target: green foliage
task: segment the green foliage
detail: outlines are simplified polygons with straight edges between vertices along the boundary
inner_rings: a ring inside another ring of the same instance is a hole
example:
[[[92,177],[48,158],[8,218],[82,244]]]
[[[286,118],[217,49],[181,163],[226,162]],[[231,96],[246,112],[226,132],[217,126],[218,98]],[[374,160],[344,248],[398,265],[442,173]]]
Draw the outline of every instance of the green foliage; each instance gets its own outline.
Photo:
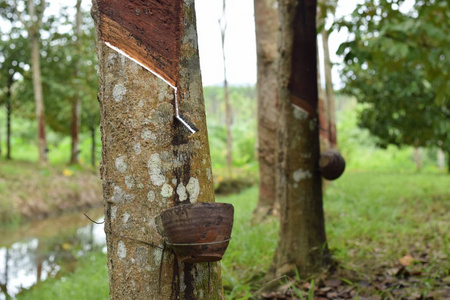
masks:
[[[65,7],[56,15],[45,16],[41,31],[40,57],[46,118],[46,124],[54,131],[47,134],[49,144],[56,142],[71,133],[73,104],[76,98],[81,98],[82,102],[81,109],[81,131],[95,131],[99,124],[99,107],[96,99],[97,91],[97,62],[93,21],[88,12],[83,12],[83,23],[81,29],[81,35],[78,39],[75,33],[73,15],[74,10]],[[15,118],[35,120],[35,110],[33,102],[33,96],[32,73],[30,69],[30,51],[26,29],[21,23],[15,10],[13,1],[7,0],[0,5],[0,16],[4,22],[10,22],[11,30],[3,33],[0,42],[0,104],[7,102],[12,104],[12,122],[15,127]],[[15,155],[21,152],[28,152],[30,148],[29,142],[36,139],[36,129],[27,133],[28,142],[13,145],[13,150]],[[13,128],[12,132],[14,140],[25,139],[24,135],[18,137],[17,132]],[[36,7],[37,13],[43,11],[42,0]],[[12,87],[11,98],[6,100],[8,87]],[[26,1],[19,1],[19,10],[25,7]],[[27,23],[25,15],[21,17],[28,26],[35,25]],[[52,156],[55,152],[49,154],[51,160],[60,160]],[[37,157],[33,154],[26,159]],[[24,145],[23,149],[18,149],[20,145]],[[26,14],[25,8],[21,13]]]
[[[233,121],[232,125],[233,153],[233,166],[239,168],[251,168],[255,163],[256,123],[256,98],[254,86],[230,86],[229,90],[232,109]],[[223,95],[223,88],[218,86],[210,86],[204,88],[204,92],[210,147],[213,169],[221,173],[225,173],[226,159],[226,140],[225,115],[225,105]]]
[[[222,262],[222,276],[224,288],[230,299],[250,299],[251,295],[250,290],[255,288],[254,282],[263,277],[271,262],[273,254],[277,245],[277,238],[279,227],[278,222],[274,219],[270,219],[266,223],[254,225],[250,225],[253,210],[256,206],[257,194],[257,188],[254,187],[238,195],[232,195],[228,197],[218,197],[215,201],[231,203],[235,208],[235,212],[232,239]]]
[[[358,117],[366,105],[357,103],[355,99],[346,96],[338,95],[337,100],[338,106],[342,108],[337,112],[337,120],[338,142],[340,152],[342,153],[346,160],[346,168],[352,170],[365,170],[389,172],[411,172],[417,169],[414,162],[413,155],[413,148],[408,146],[403,146],[399,147],[390,145],[385,148],[379,148],[380,142],[378,138],[371,135],[369,130],[358,127]],[[422,170],[437,171],[436,158],[436,148],[428,148],[426,155],[422,155]]]
[[[450,140],[448,134],[450,130],[450,108],[449,104],[450,90],[448,83],[450,79],[450,3],[446,1],[416,1],[413,11],[405,13],[397,8],[405,1],[391,1],[383,0],[378,2],[368,1],[358,5],[351,18],[337,22],[337,28],[346,27],[354,38],[340,46],[338,53],[344,55],[346,65],[343,72],[345,84],[345,91],[355,96],[359,102],[365,104],[359,115],[359,125],[378,137],[377,142],[385,148],[388,144],[422,146],[439,145],[448,151],[450,147]]]

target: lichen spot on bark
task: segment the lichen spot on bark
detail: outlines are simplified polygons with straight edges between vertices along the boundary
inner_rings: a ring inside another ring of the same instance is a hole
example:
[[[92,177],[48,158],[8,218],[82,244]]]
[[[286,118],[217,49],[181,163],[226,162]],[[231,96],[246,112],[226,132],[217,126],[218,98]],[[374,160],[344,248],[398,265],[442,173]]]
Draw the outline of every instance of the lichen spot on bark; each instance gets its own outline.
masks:
[[[114,186],[113,196],[112,197],[111,202],[116,203],[120,203],[124,201],[125,199],[125,192],[118,186]]]
[[[111,209],[111,219],[113,222],[116,218],[117,211],[117,207],[115,206],[114,205]]]
[[[110,66],[114,64],[114,60],[117,59],[118,55],[114,52],[112,54],[111,52],[108,56],[107,61],[108,66]]]
[[[212,172],[210,168],[207,168],[206,171],[207,177],[210,182],[212,178]]]
[[[178,194],[180,202],[181,201],[185,201],[187,199],[187,195],[185,185],[184,187],[183,183],[181,183],[177,186],[176,193]]]
[[[118,102],[122,101],[123,97],[127,91],[125,86],[122,84],[118,84],[114,86],[113,91],[113,98],[114,98],[116,102]]]
[[[128,166],[123,156],[119,156],[115,161],[115,165],[117,169],[120,173],[124,173],[127,169]]]
[[[125,183],[128,189],[132,189],[134,187],[135,183],[135,181],[133,177],[129,175],[125,176]]]
[[[125,244],[124,242],[120,240],[118,243],[117,253],[118,257],[122,260],[126,258],[127,254],[127,250],[126,249]]]
[[[168,198],[172,196],[173,194],[173,190],[172,186],[168,184],[164,184],[161,191],[161,195],[166,198]]]
[[[122,218],[123,223],[126,224],[128,221],[131,215],[129,214],[131,213],[125,212]]]
[[[193,203],[197,202],[198,196],[200,191],[199,182],[197,178],[191,177],[186,187],[187,192],[189,195],[190,202]]]
[[[156,135],[155,134],[150,131],[152,130],[146,129],[141,133],[141,138],[145,140],[149,140],[150,139],[154,140],[156,139]]]
[[[293,174],[293,178],[295,182],[299,182],[304,179],[310,178],[312,177],[312,173],[308,170],[304,171],[306,170],[298,169],[300,170],[296,170]]]
[[[293,114],[294,118],[300,120],[304,120],[308,118],[308,112],[299,107],[295,105],[293,105]]]
[[[160,156],[158,153],[153,153],[155,154],[152,154],[148,162],[148,166],[149,170],[150,178],[153,184],[157,186],[161,186],[165,181],[165,177],[161,174],[161,168],[162,164]]]
[[[150,202],[153,202],[155,199],[155,195],[154,190],[153,192],[152,190],[148,192],[147,197]]]
[[[138,143],[134,145],[133,146],[133,147],[135,154],[140,154],[141,152],[141,145],[142,144]]]
[[[159,87],[158,100],[162,102],[170,99],[173,98],[173,89],[169,88],[168,87],[166,83],[161,80],[161,81],[157,82],[159,83]]]

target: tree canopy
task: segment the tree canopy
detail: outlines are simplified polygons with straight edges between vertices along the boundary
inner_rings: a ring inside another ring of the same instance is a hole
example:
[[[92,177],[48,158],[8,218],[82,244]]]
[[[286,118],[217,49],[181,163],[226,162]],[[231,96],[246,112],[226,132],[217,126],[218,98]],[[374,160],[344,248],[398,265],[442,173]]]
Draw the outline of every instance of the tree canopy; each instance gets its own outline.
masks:
[[[403,9],[404,0],[381,0],[379,1],[367,1],[358,5],[350,18],[341,20],[336,24],[337,28],[347,27],[352,38],[340,46],[338,53],[344,55],[345,67],[343,71],[343,77],[345,84],[345,91],[356,97],[359,102],[364,104],[360,114],[360,125],[379,138],[379,144],[383,146],[388,144],[420,146],[437,145],[450,152],[450,142],[448,135],[450,128],[450,109],[449,105],[450,87],[449,83],[450,57],[450,1],[417,0],[410,12]]]

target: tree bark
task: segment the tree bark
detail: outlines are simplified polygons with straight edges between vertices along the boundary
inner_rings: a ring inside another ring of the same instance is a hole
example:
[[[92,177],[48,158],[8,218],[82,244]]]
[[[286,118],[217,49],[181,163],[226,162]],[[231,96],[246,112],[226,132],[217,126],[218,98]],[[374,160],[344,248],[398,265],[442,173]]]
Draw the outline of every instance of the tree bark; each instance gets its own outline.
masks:
[[[48,153],[45,130],[45,114],[43,92],[41,75],[40,56],[40,35],[39,31],[41,25],[43,12],[36,16],[34,0],[28,0],[28,7],[29,15],[31,20],[38,20],[32,23],[28,28],[28,33],[31,45],[31,62],[32,68],[33,86],[35,105],[35,110],[38,127],[38,143],[39,159],[40,163],[45,164],[48,162],[47,151]],[[43,11],[45,8],[45,1],[42,1]]]
[[[253,213],[253,222],[258,223],[263,220],[266,216],[273,214],[278,214],[279,207],[275,206],[276,193],[275,187],[276,185],[275,166],[277,123],[277,54],[278,14],[278,0],[254,0],[257,55],[257,98],[258,108],[257,112],[258,116],[258,151],[259,173],[259,194],[257,207]]]
[[[448,152],[447,155],[447,169],[450,174],[450,152]]]
[[[12,82],[8,87],[7,93],[6,110],[7,117],[6,136],[6,157],[9,161],[10,160],[12,159],[11,152],[11,123],[12,105],[12,101],[11,88]]]
[[[80,151],[79,146],[79,135],[81,123],[81,97],[79,93],[75,93],[75,98],[72,104],[72,126],[71,130],[72,136],[71,155],[70,164],[79,164],[79,155]],[[76,47],[79,52],[81,49],[81,37],[82,33],[81,31],[82,17],[81,0],[77,0],[76,5],[76,14],[75,31],[77,38]],[[79,67],[80,69],[80,61],[76,62],[75,78],[78,78],[80,75]]]
[[[413,151],[413,155],[414,161],[417,171],[420,171],[422,169],[421,154],[420,148],[416,147],[414,147]]]
[[[440,170],[444,170],[445,166],[445,156],[444,151],[440,148],[438,148],[437,151],[437,161],[438,169]]]
[[[316,45],[317,41],[316,26],[316,0],[281,0],[279,13],[280,27],[279,49],[280,53],[278,70],[280,114],[278,120],[277,179],[277,194],[281,207],[280,212],[281,218],[279,242],[268,277],[275,278],[285,275],[295,275],[296,270],[304,278],[326,266],[330,263],[329,253],[326,240],[322,199],[322,182],[318,167],[318,162],[320,154],[318,126],[318,103]]]
[[[317,75],[318,97],[318,104],[319,126],[319,132],[320,148],[322,152],[328,150],[330,147],[330,138],[329,120],[328,118],[329,114],[328,109],[329,111],[327,97],[325,92],[321,85],[321,78],[319,58],[318,51],[317,52],[318,63],[317,66]]]
[[[157,11],[151,16],[148,8],[139,3],[104,1],[95,0],[92,13],[97,26],[99,66],[99,98],[101,114],[101,128],[103,145],[101,171],[105,211],[105,230],[107,238],[110,299],[223,299],[223,295],[219,263],[211,263],[210,274],[206,263],[192,264],[182,264],[168,249],[163,253],[163,239],[157,231],[155,224],[160,213],[171,206],[197,202],[214,202],[214,193],[198,52],[194,0],[168,0],[164,2],[181,8],[180,19],[171,10],[170,22],[180,22],[179,39],[169,42],[180,48],[178,61],[179,79],[176,83],[178,89],[179,109],[186,121],[194,124],[200,130],[192,135],[174,116],[175,101],[173,89],[162,80],[132,60],[106,46],[103,39],[109,28],[101,22],[115,22],[98,11],[103,8],[112,9],[110,5],[134,5],[132,11],[136,20],[158,18]],[[159,38],[152,29],[145,27],[142,32],[154,41]],[[131,35],[127,28],[122,28],[119,33],[126,37]],[[117,43],[124,42],[118,39]]]
[[[328,39],[328,33],[324,28],[321,32],[322,41],[324,53],[325,79],[325,87],[327,103],[328,122],[329,138],[330,146],[333,150],[337,148],[336,118],[336,113],[334,91],[332,79],[332,66],[330,58]]]
[[[225,121],[227,136],[227,150],[226,159],[228,174],[231,178],[232,172],[232,135],[231,131],[232,121],[232,111],[229,96],[227,76],[226,62],[225,45],[225,37],[227,24],[226,21],[226,0],[223,0],[223,6],[222,17],[219,21],[221,28],[221,40],[223,59],[224,89],[225,111]]]
[[[90,129],[91,133],[91,140],[92,138],[91,147],[91,163],[92,167],[96,168],[96,136],[95,131],[96,129],[93,125]]]

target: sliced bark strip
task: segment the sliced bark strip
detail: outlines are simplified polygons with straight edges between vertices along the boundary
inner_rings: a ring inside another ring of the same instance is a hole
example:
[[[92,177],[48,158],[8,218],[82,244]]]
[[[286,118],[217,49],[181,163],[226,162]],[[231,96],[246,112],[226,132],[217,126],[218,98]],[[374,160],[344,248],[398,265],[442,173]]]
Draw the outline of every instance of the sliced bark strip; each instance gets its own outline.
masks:
[[[102,0],[97,2],[100,15],[99,29],[102,40],[121,50],[140,63],[157,73],[165,80],[176,86],[179,79],[179,61],[181,44],[182,18],[182,1],[167,0],[151,1],[140,0],[136,1]]]
[[[307,111],[313,117],[317,116],[317,104],[318,100],[317,79],[317,59],[316,54],[317,42],[316,32],[309,28],[315,28],[316,20],[316,1],[312,0],[306,0],[304,1],[299,1],[293,24],[294,31],[293,44],[292,61],[291,65],[292,69],[289,87],[291,94],[291,99],[292,103]]]

